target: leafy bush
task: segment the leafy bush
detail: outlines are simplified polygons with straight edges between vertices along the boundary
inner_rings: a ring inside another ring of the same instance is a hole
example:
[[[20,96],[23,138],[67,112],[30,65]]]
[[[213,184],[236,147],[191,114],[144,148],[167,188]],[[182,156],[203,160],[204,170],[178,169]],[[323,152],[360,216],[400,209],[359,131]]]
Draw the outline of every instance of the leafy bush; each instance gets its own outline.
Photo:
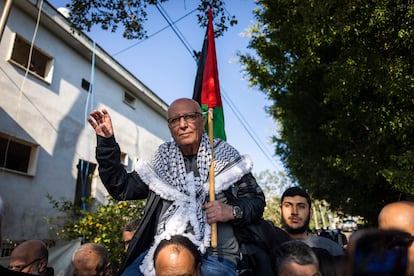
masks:
[[[124,251],[122,236],[123,226],[135,218],[142,216],[145,204],[145,200],[128,201],[117,201],[109,197],[106,205],[99,204],[95,199],[84,199],[82,203],[87,206],[86,210],[80,208],[67,199],[55,200],[51,195],[47,195],[49,201],[56,210],[63,214],[48,221],[51,230],[54,231],[58,238],[66,240],[73,240],[81,237],[84,243],[89,242],[98,243],[102,245],[107,249],[114,274],[118,271],[119,267]]]

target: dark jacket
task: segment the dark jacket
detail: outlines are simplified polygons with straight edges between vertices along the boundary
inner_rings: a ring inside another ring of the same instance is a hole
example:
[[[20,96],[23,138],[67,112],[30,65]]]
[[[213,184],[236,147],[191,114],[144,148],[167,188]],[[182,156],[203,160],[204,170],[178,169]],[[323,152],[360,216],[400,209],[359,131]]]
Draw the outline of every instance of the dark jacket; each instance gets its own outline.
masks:
[[[0,265],[0,275],[5,276],[19,276],[17,275],[26,276],[24,275],[28,276],[33,274],[24,273],[22,272],[18,272],[16,271],[10,270]]]
[[[130,200],[143,199],[147,198],[146,206],[140,224],[129,245],[123,264],[121,268],[121,272],[139,256],[143,252],[151,246],[155,233],[157,220],[160,214],[163,199],[148,189],[148,187],[141,179],[135,171],[128,173],[120,162],[120,149],[114,137],[108,138],[97,136],[97,141],[96,158],[98,162],[100,178],[111,196],[118,200]],[[227,203],[231,205],[238,205],[243,211],[243,218],[235,220],[231,222],[235,227],[242,227],[259,220],[262,216],[265,205],[265,199],[262,191],[256,182],[252,174],[248,173],[241,178],[235,185],[225,192],[227,199]]]

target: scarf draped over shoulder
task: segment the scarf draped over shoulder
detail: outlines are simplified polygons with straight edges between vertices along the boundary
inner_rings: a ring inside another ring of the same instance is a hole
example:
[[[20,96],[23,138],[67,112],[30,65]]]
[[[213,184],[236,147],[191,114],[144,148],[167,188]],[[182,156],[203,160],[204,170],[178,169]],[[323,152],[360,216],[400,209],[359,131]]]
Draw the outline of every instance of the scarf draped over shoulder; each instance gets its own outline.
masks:
[[[158,195],[163,199],[172,202],[167,211],[159,219],[153,244],[143,262],[140,268],[144,275],[155,275],[152,258],[156,247],[161,240],[168,239],[174,235],[182,235],[188,237],[199,249],[203,254],[210,243],[210,226],[207,222],[206,215],[202,207],[209,192],[209,170],[212,159],[211,146],[207,134],[203,134],[196,159],[199,176],[195,176],[193,172],[186,172],[183,154],[175,142],[167,142],[161,145],[155,153],[150,163],[140,160],[138,161],[135,169],[143,181],[148,185],[149,189]],[[252,169],[252,162],[248,156],[241,156],[238,151],[221,139],[214,139],[214,161],[215,193],[217,194],[228,189]],[[193,229],[189,233],[188,229]]]

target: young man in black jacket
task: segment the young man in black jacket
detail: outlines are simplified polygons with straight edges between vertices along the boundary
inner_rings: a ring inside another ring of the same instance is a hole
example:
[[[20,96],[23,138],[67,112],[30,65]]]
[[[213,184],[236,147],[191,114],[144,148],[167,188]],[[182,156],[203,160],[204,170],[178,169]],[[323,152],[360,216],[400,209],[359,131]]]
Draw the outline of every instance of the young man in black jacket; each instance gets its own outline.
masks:
[[[212,152],[208,137],[204,130],[205,120],[198,103],[191,99],[181,98],[173,102],[168,110],[168,126],[174,141],[161,144],[149,163],[139,160],[134,172],[128,173],[120,163],[120,149],[115,140],[110,116],[105,109],[92,111],[88,120],[97,134],[97,144],[96,157],[99,164],[99,171],[101,179],[111,196],[118,200],[147,199],[146,208],[139,227],[129,246],[122,269],[122,275],[154,275],[152,258],[156,245],[162,240],[175,235],[185,235],[196,245],[203,254],[201,275],[236,275],[236,266],[239,254],[239,245],[234,233],[234,229],[243,227],[261,219],[265,204],[264,194],[251,173],[252,163],[247,156],[241,156],[238,151],[223,140],[214,139],[214,171],[216,200],[208,202],[208,182],[209,170],[212,159]],[[218,243],[216,248],[210,247],[210,226],[217,222]]]

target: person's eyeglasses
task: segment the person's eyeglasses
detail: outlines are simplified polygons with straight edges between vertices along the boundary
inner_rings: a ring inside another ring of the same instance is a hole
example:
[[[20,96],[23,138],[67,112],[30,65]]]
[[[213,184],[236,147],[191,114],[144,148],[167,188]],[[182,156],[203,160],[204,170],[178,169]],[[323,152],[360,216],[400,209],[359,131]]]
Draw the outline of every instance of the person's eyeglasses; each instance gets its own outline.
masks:
[[[15,266],[8,266],[8,269],[11,270],[15,271],[20,272],[31,265],[35,264],[34,263],[39,261],[43,259],[42,258],[38,258],[36,259],[31,262],[27,264]]]
[[[171,126],[175,126],[179,124],[182,118],[188,123],[194,123],[200,115],[203,115],[199,112],[191,112],[179,116],[173,117],[168,119],[168,124]]]

